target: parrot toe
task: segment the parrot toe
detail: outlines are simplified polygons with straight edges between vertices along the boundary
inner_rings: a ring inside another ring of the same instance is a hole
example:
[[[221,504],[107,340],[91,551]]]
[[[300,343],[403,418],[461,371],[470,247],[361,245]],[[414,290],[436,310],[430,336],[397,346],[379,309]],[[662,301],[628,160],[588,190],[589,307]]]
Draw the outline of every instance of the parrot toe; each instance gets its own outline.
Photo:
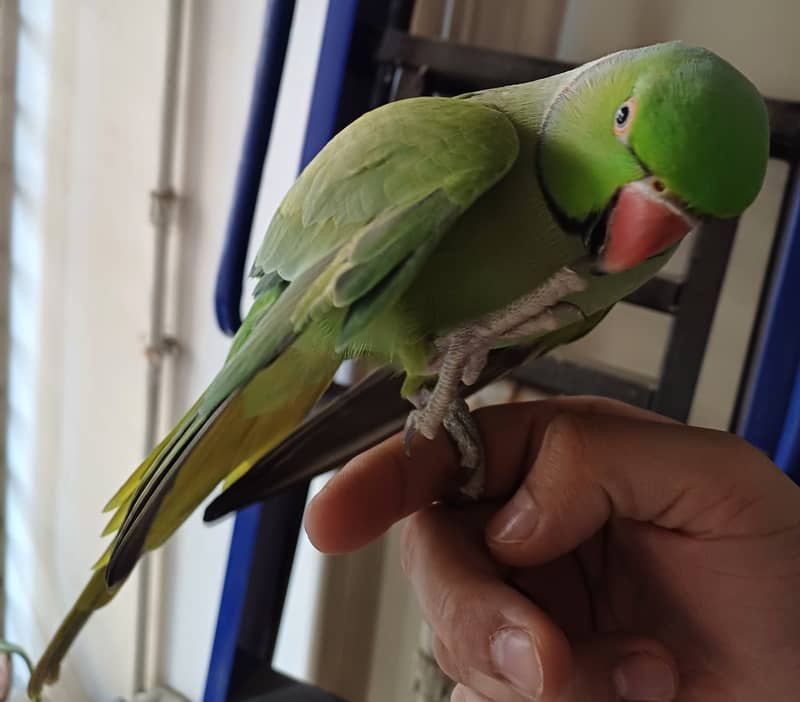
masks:
[[[454,443],[460,455],[460,470],[456,476],[457,490],[460,497],[470,501],[478,500],[483,494],[485,482],[485,456],[482,440],[476,423],[465,400],[458,396],[447,404],[445,412],[441,417],[432,411],[428,402],[433,395],[428,389],[422,389],[413,399],[417,409],[410,411],[406,421],[404,435],[404,447],[406,455],[411,457],[412,442],[418,432],[430,440],[434,438],[440,425],[443,427]]]
[[[485,452],[480,432],[467,404],[463,399],[459,398],[452,402],[443,420],[443,426],[455,444],[459,452],[461,469],[457,476],[459,495],[470,501],[478,500],[483,496],[485,488]]]

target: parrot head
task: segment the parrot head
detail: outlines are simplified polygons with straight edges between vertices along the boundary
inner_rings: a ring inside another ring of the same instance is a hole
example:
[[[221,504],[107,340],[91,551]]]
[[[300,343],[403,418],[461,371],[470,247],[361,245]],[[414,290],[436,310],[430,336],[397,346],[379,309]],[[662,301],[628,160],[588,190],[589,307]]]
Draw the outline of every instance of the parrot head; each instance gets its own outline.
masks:
[[[567,230],[581,233],[599,272],[619,273],[672,248],[705,218],[731,218],[739,215],[753,202],[761,187],[768,159],[769,129],[765,104],[754,85],[735,68],[708,50],[672,42],[613,54],[565,74],[565,84],[547,108],[540,133],[536,167],[540,184],[554,216]]]

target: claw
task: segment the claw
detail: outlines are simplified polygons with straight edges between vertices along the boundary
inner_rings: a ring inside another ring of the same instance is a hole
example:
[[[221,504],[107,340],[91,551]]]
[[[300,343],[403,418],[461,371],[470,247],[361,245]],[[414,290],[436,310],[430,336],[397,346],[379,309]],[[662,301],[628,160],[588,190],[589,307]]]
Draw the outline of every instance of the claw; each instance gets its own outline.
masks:
[[[406,421],[404,432],[404,451],[407,457],[411,459],[411,446],[414,438],[417,432],[416,419],[416,414],[417,410],[412,410],[409,414]]]
[[[563,297],[586,288],[586,279],[565,266],[538,287],[505,307],[434,340],[435,352],[429,362],[429,369],[436,372],[437,378],[433,390],[421,386],[409,399],[416,407],[408,416],[405,427],[404,448],[407,456],[411,456],[411,443],[418,432],[429,440],[434,438],[440,426],[444,427],[458,448],[461,459],[461,495],[473,501],[483,495],[485,476],[485,459],[481,438],[467,405],[459,396],[459,384],[470,386],[478,380],[486,364],[489,351],[500,341],[513,342],[527,336],[560,328],[569,314],[582,316],[582,311],[571,303],[562,302]]]
[[[488,357],[489,349],[487,345],[487,348],[478,350],[469,358],[464,368],[462,375],[462,382],[467,386],[471,386],[476,383],[486,365]]]
[[[485,489],[485,454],[481,436],[467,403],[460,399],[453,402],[448,413],[443,421],[444,427],[456,445],[460,455],[460,463],[461,467],[459,491],[460,495],[470,501],[476,501],[482,497]]]
[[[469,477],[466,483],[462,484],[459,488],[459,493],[469,501],[478,501],[483,497],[485,489],[485,477],[482,471],[475,470]]]

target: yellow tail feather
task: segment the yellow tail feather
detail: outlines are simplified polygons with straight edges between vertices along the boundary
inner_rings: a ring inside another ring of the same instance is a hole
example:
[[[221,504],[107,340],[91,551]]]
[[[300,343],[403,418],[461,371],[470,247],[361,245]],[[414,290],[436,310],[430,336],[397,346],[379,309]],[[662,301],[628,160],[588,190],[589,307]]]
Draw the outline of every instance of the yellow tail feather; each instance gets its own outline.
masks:
[[[118,509],[131,499],[147,471],[160,455],[165,446],[169,443],[178,431],[182,429],[188,419],[193,416],[201,400],[198,400],[179,422],[151,452],[147,457],[135,470],[110,499],[103,508],[104,513]],[[103,536],[108,534],[104,531]]]
[[[118,508],[111,517],[102,532],[100,537],[106,537],[116,532],[121,525],[127,512],[128,504],[131,498],[130,497],[123,501],[121,507],[125,505],[125,509]]]
[[[44,686],[57,680],[62,659],[93,611],[101,607],[113,598],[116,590],[110,591],[106,588],[103,570],[96,570],[76,602],[62,623],[33,670],[28,685],[28,696],[34,700],[39,699]]]
[[[301,422],[330,383],[339,363],[327,344],[320,342],[320,338],[304,333],[268,367],[259,373],[231,399],[212,424],[202,428],[204,432],[181,467],[146,536],[144,551],[161,546],[216,486],[228,476],[235,479],[245,472],[262,456],[288,436]],[[29,684],[29,695],[39,694],[44,686],[56,680],[62,659],[93,611],[107,604],[117,592],[119,584],[110,590],[106,587],[105,571],[114,545],[113,541],[97,562],[90,580],[36,665]],[[195,406],[136,470],[109,502],[106,509],[116,509],[104,533],[110,533],[119,528],[136,495],[141,482],[160,459],[160,454],[172,437],[185,426],[186,418],[195,419]]]

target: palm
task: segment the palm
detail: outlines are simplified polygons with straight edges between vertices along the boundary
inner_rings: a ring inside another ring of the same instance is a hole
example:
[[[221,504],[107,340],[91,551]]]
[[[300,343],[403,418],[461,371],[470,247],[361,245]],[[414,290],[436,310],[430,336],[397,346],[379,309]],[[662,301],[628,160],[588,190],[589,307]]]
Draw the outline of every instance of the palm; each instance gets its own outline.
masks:
[[[708,702],[778,698],[769,695],[776,678],[763,673],[769,668],[786,673],[788,660],[781,662],[778,641],[785,645],[787,634],[795,625],[770,603],[786,601],[778,590],[797,592],[800,582],[796,566],[779,573],[765,568],[762,576],[752,577],[752,559],[746,558],[748,548],[767,565],[769,555],[750,539],[700,540],[633,520],[614,519],[579,548],[544,566],[512,570],[505,578],[532,599],[556,621],[571,641],[599,634],[631,633],[656,638],[668,646],[678,658],[682,679],[680,702]],[[757,678],[740,673],[747,670],[760,672]]]

